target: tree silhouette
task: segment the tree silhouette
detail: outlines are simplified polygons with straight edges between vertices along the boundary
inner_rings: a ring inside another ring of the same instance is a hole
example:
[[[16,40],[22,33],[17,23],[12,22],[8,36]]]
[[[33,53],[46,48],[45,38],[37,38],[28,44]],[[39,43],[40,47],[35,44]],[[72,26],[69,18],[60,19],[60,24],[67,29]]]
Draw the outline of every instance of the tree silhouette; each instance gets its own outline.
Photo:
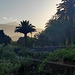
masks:
[[[57,12],[56,14],[58,17],[58,19],[63,20],[73,20],[73,18],[75,14],[75,0],[62,0],[62,3],[59,4],[57,8]]]
[[[49,20],[46,24],[47,24],[46,27],[45,32],[45,36],[47,36],[48,37],[51,42],[52,40],[52,44],[50,45],[57,45],[55,46],[60,45],[65,45],[66,38],[65,33],[65,28],[66,28],[63,23],[59,22],[61,21],[57,19],[53,19]]]
[[[5,35],[4,31],[2,30],[0,30],[0,44],[5,44],[6,45],[11,43],[11,38],[9,36]]]
[[[61,0],[62,2],[58,4],[57,9],[57,10],[56,14],[52,17],[53,18],[49,20],[46,24],[46,30],[45,28],[46,37],[47,35],[50,39],[51,40],[57,44],[54,45],[70,45],[74,44],[74,39],[75,41],[74,37],[75,39],[75,0]]]
[[[16,27],[15,32],[19,32],[24,34],[25,42],[25,46],[27,43],[27,34],[30,33],[37,31],[36,30],[34,25],[33,27],[33,25],[28,22],[30,21],[24,20],[26,21],[21,21],[21,25],[20,23],[19,26]]]
[[[71,37],[70,41],[71,39],[71,44],[73,44],[73,34],[74,30],[72,29],[74,29],[74,25],[75,15],[75,0],[62,0],[62,3],[59,4],[57,8],[57,13],[56,14],[58,19],[62,21],[68,21],[69,23],[68,24],[69,30],[71,34],[70,39]]]

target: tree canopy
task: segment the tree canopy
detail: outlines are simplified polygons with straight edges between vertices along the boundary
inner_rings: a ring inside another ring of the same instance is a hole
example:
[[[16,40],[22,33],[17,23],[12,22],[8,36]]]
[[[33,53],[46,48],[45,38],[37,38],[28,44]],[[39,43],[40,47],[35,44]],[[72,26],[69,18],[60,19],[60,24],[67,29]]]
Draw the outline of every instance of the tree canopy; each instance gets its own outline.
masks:
[[[19,32],[24,34],[25,40],[25,44],[26,46],[27,35],[28,33],[32,33],[32,32],[36,31],[35,26],[33,26],[33,25],[28,22],[30,21],[24,20],[26,21],[21,21],[21,25],[20,23],[19,26],[16,27],[15,32]]]
[[[50,40],[52,40],[55,44],[56,45],[64,45],[68,44],[69,45],[74,43],[75,39],[74,40],[75,35],[74,31],[75,33],[75,20],[74,22],[75,18],[75,1],[73,0],[62,0],[62,2],[58,4],[57,8],[57,12],[56,13],[53,17],[53,18],[49,20],[46,24],[46,29],[45,30],[46,36],[48,36]]]
[[[4,30],[0,30],[0,44],[5,44],[6,45],[11,43],[11,38],[9,36],[5,35],[6,34],[2,31]]]

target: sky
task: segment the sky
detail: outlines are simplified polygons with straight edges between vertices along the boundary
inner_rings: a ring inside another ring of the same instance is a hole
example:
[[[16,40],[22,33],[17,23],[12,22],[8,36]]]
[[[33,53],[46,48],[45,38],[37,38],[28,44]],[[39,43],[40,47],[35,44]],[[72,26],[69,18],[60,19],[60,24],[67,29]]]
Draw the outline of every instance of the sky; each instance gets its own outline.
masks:
[[[14,21],[18,23],[20,23],[20,21],[27,20],[31,21],[29,22],[31,23],[38,28],[44,28],[46,23],[47,23],[47,22],[56,12],[56,4],[58,4],[62,1],[60,0],[0,0],[0,24],[5,23],[13,22]]]

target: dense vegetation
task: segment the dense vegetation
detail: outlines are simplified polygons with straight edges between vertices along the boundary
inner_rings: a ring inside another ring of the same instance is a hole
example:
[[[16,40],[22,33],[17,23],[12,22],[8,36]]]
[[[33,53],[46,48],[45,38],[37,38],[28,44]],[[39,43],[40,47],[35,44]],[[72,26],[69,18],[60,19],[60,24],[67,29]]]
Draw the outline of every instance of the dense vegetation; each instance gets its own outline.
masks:
[[[39,72],[43,72],[44,70],[47,70],[49,74],[51,74],[51,75],[57,75],[59,73],[59,74],[67,75],[64,73],[65,72],[65,69],[66,67],[64,66],[65,63],[66,65],[73,65],[74,66],[75,65],[75,46],[70,46],[70,47],[67,47],[62,49],[55,50],[54,52],[50,52],[48,57],[44,60],[43,63],[41,64],[38,70],[39,70]],[[48,65],[49,62],[58,62],[58,65],[53,63],[51,65]],[[61,62],[62,64],[60,64]],[[47,69],[47,67],[49,68]],[[67,71],[69,73],[69,71]],[[72,75],[72,73],[70,75]],[[50,69],[52,69],[50,70]],[[49,67],[48,66],[49,66]]]
[[[30,52],[30,49],[24,47],[20,47],[11,45],[6,45],[6,46],[4,45],[0,45],[0,75],[12,75],[10,74],[17,75],[25,75],[23,74],[28,75],[33,75],[37,74],[38,75],[38,63],[34,62],[33,58],[34,59],[41,59],[42,60],[48,56],[48,53],[40,52]]]
[[[11,38],[8,36],[4,34],[3,30],[0,30],[0,44],[4,44],[3,43],[6,45],[11,43]]]
[[[8,75],[12,75],[10,74],[17,75],[25,75],[23,74],[28,75],[47,75],[45,74],[57,75],[58,73],[61,74],[65,72],[65,68],[66,68],[63,64],[63,68],[61,64],[60,66],[60,63],[68,65],[75,65],[75,46],[72,46],[61,49],[56,50],[53,52],[39,52],[35,51],[35,52],[32,50],[28,48],[15,46],[11,45],[5,45],[7,46],[3,45],[0,45],[0,72],[1,70],[0,75],[6,75],[4,74]],[[58,62],[58,65],[52,64],[51,65],[47,62]],[[50,69],[51,67],[51,71]],[[70,75],[72,75],[71,73]]]
[[[73,0],[62,0],[62,4],[61,2],[57,7],[57,11],[55,15],[46,23],[45,30],[40,33],[36,34],[34,37],[28,37],[27,34],[30,33],[31,33],[31,36],[32,36],[32,32],[36,31],[35,27],[26,20],[21,22],[21,24],[18,24],[20,25],[16,27],[15,32],[19,32],[24,34],[24,37],[21,37],[16,41],[15,42],[11,40],[11,38],[4,33],[3,30],[0,30],[0,75],[61,75],[59,74],[68,75],[75,75],[74,72],[75,74],[75,44],[74,46],[75,42],[75,1]],[[51,50],[44,52],[44,50],[42,50],[51,46],[54,47],[60,47],[60,49],[55,50]],[[41,51],[38,50],[41,49]]]
[[[59,46],[64,45],[73,45],[75,42],[75,32],[74,34],[75,30],[75,1],[73,0],[61,0],[63,1],[59,4],[58,4],[57,8],[57,12],[56,13],[52,18],[52,19],[49,20],[46,24],[46,28],[44,32],[42,34],[44,41],[43,42],[46,42],[46,40],[45,38],[49,38],[47,40],[49,40],[50,44],[48,43],[50,45],[55,45],[56,46],[61,45]],[[40,37],[41,42],[43,41],[41,39],[43,38]],[[41,44],[43,45],[46,43],[42,44],[44,43]],[[41,37],[41,34],[40,35]]]
[[[33,26],[33,25],[29,23],[30,22],[26,20],[22,22],[21,20],[21,25],[20,23],[18,27],[16,27],[15,32],[19,32],[24,34],[25,41],[25,45],[27,45],[27,34],[30,33],[31,33],[31,37],[32,36],[32,32],[36,31],[35,26]]]

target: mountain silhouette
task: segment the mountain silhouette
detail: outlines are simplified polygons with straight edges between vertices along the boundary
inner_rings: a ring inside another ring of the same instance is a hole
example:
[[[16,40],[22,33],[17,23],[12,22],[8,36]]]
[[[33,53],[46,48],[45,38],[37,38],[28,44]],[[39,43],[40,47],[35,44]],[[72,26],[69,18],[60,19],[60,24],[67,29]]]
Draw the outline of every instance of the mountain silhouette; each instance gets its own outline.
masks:
[[[23,34],[19,33],[15,33],[14,31],[16,26],[19,26],[19,24],[15,22],[10,22],[12,23],[0,24],[0,30],[4,30],[4,33],[10,36],[14,42],[15,41],[18,40],[19,37],[23,37]],[[36,31],[38,32],[35,32],[31,35],[33,36],[37,33],[42,31],[44,29],[36,28]],[[29,33],[28,36],[31,36]]]

